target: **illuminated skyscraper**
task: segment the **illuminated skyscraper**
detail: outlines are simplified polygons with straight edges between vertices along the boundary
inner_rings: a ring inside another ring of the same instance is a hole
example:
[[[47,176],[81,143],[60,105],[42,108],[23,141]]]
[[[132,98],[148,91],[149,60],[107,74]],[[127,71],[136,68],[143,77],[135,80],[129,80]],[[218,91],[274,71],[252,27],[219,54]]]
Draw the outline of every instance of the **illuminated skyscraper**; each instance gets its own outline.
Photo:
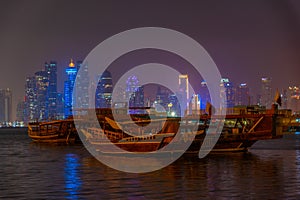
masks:
[[[8,88],[6,89],[0,89],[0,122],[8,122],[12,121],[12,91]]]
[[[233,83],[228,80],[230,79],[226,78],[222,78],[221,81],[221,86],[223,86],[224,87],[226,96],[225,105],[228,108],[233,108],[235,105],[235,90],[233,86]]]
[[[273,102],[273,95],[271,85],[271,78],[269,78],[263,77],[261,80],[261,85],[262,83],[261,90],[261,104],[262,106],[266,106],[267,110],[269,107],[270,109]]]
[[[189,103],[189,114],[200,114],[200,95],[196,94],[194,94],[191,99]]]
[[[139,86],[139,81],[137,77],[135,76],[132,76],[128,77],[128,78],[126,82],[126,93],[125,91],[126,100],[128,101],[133,93],[138,89],[140,85]]]
[[[104,71],[100,77],[97,87],[96,92],[95,100],[96,108],[111,108],[112,102],[112,98],[113,86],[112,77],[110,72],[106,70],[107,71]]]
[[[57,104],[57,64],[55,61],[51,61],[48,65],[47,61],[44,66],[45,70],[36,72],[33,76],[26,79],[25,91],[24,108],[24,122],[33,121],[37,121],[35,120],[43,121],[56,116],[57,110],[56,112]]]
[[[179,95],[178,95],[180,99],[179,99],[182,111],[183,111],[184,114],[184,111],[188,108],[189,96],[189,86],[188,75],[186,74],[182,75],[179,75]]]
[[[75,81],[77,73],[77,67],[75,67],[75,65],[72,59],[71,58],[69,65],[66,69],[65,71],[67,75],[67,79],[64,83],[64,117],[66,118],[72,115],[72,110],[73,100],[72,95]]]
[[[38,116],[38,112],[37,97],[37,91],[35,75],[31,77],[27,77],[26,79],[25,92],[25,110],[24,115],[25,120],[23,121],[27,122],[35,120],[37,120]]]
[[[55,61],[51,61],[50,64],[46,63],[45,64],[45,70],[47,74],[48,78],[48,87],[47,92],[46,107],[47,107],[46,111],[46,115],[50,118],[56,117],[57,113],[57,64]]]
[[[47,103],[47,98],[48,80],[48,75],[46,71],[39,71],[35,73],[36,85],[36,94],[37,108],[36,119],[40,121],[46,120],[48,118],[47,113],[47,108],[46,101]]]
[[[76,87],[78,90],[76,94],[77,95],[76,100],[77,98],[77,102],[76,104],[77,108],[88,108],[89,104],[89,81],[88,66],[87,64],[83,65],[82,66],[82,61],[77,61],[76,63],[76,67],[78,71],[81,70],[79,75],[78,73],[76,82],[77,86]]]
[[[236,90],[236,105],[244,105],[242,106],[248,105],[250,104],[250,100],[249,89],[248,85],[245,83],[241,83],[243,84],[239,84]]]
[[[291,111],[295,112],[300,113],[300,87],[296,86],[290,86],[289,88],[289,92],[288,96],[289,96],[288,104],[288,108],[293,110]]]
[[[132,108],[133,107],[137,108],[139,107],[143,107],[145,106],[144,93],[144,87],[139,85],[141,84],[139,82],[138,77],[133,75],[134,76],[127,77],[129,78],[126,81],[125,97],[127,103],[128,101],[128,106]],[[145,110],[132,109],[134,110],[129,110],[129,113],[143,113],[144,111]]]
[[[135,91],[135,92],[132,93],[129,99],[129,107],[144,107],[144,88],[143,86],[139,86]]]
[[[200,92],[199,90],[200,100],[200,108],[203,110],[205,110],[207,102],[211,102],[209,91],[207,85],[208,84],[204,81],[202,81],[201,83]]]

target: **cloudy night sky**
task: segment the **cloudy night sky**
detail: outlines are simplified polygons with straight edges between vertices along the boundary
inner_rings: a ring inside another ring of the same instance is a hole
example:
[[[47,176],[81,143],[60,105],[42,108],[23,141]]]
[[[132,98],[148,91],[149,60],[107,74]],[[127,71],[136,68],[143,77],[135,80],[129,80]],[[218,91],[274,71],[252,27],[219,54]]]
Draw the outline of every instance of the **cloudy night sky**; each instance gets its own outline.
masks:
[[[67,0],[59,1],[53,0],[37,1],[29,0],[25,1],[3,0],[0,4],[0,58],[1,62],[0,75],[0,88],[11,88],[13,92],[14,104],[24,98],[24,92],[25,78],[44,68],[44,63],[53,60],[58,61],[59,72],[58,78],[63,77],[62,73],[70,58],[77,60],[83,60],[92,49],[105,39],[115,34],[132,28],[153,26],[173,29],[181,32],[195,39],[206,49],[217,65],[223,77],[227,77],[236,84],[247,82],[254,95],[258,92],[260,84],[260,78],[264,76],[272,77],[272,87],[281,89],[286,88],[290,85],[300,85],[300,1],[295,0],[267,1],[260,0],[254,1],[132,1],[74,1]]]

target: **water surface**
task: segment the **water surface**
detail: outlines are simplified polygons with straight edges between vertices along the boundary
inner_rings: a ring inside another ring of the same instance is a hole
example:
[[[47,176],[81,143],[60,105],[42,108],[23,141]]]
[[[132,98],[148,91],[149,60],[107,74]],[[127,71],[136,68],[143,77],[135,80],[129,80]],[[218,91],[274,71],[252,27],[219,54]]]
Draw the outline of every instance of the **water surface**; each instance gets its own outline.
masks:
[[[19,199],[176,199],[300,199],[300,135],[289,135],[282,139],[270,141],[261,141],[255,144],[248,153],[225,153],[211,154],[203,159],[199,159],[191,156],[185,156],[169,166],[154,172],[142,174],[133,174],[116,171],[100,163],[89,154],[82,145],[71,146],[63,145],[45,145],[33,143],[24,132],[8,131],[0,133],[0,189],[1,187],[0,198]]]

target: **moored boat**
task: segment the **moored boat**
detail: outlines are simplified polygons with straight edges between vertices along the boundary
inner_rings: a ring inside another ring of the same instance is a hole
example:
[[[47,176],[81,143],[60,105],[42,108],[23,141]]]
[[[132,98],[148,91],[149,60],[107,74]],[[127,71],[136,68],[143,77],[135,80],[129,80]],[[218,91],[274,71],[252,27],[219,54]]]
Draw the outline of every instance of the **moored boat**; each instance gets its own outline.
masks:
[[[77,131],[76,130],[73,119],[66,119],[62,120],[56,120],[48,122],[32,122],[28,124],[28,135],[32,140],[36,142],[55,143],[75,143],[80,142]]]
[[[167,151],[176,152],[180,151],[187,142],[191,144],[185,152],[191,154],[198,154],[200,149],[204,145],[211,144],[213,147],[212,152],[237,151],[247,151],[256,141],[281,138],[283,134],[282,128],[283,126],[281,119],[285,116],[275,111],[270,111],[262,113],[245,113],[226,115],[221,134],[213,133],[208,133],[209,126],[214,126],[214,122],[209,115],[195,116],[188,116],[184,119],[172,117],[160,119],[150,119],[158,125],[164,124],[158,133],[154,133],[144,128],[149,123],[149,119],[141,119],[130,122],[120,122],[118,123],[107,117],[101,119],[102,128],[91,127],[80,131],[84,137],[86,143],[93,146],[99,153],[111,153],[120,154],[124,151],[138,153],[154,152],[167,146],[173,141],[173,146]],[[133,130],[134,134],[129,134],[126,130]],[[108,148],[113,144],[119,148]],[[214,144],[214,139],[218,136],[216,144]],[[195,124],[197,127],[195,130]]]

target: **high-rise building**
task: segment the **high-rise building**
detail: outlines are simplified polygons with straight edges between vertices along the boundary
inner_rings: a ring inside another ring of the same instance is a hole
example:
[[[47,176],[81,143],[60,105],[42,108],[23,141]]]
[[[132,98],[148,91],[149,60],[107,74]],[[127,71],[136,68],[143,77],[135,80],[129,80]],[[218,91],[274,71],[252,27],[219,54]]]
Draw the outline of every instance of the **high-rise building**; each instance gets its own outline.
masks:
[[[31,76],[33,77],[28,77],[26,78],[25,93],[25,111],[24,115],[25,120],[24,120],[26,123],[30,121],[37,120],[38,118],[38,112],[37,97],[37,93],[36,80],[35,76]]]
[[[297,86],[290,86],[289,89],[289,93],[288,108],[293,110],[292,111],[295,113],[300,113],[300,88]]]
[[[262,106],[266,106],[266,108],[271,108],[273,102],[273,98],[271,84],[271,78],[263,77],[261,80],[261,104]]]
[[[49,116],[51,118],[56,117],[57,109],[56,111],[57,105],[57,64],[54,60],[49,63],[45,63],[43,71],[39,71],[34,74],[34,76],[28,77],[27,76],[25,88],[24,111],[24,121],[26,122],[39,120],[40,121],[48,120]]]
[[[103,72],[99,79],[96,91],[95,98],[95,104],[96,108],[111,108],[112,104],[112,98],[113,86],[112,77],[110,72],[106,70],[106,71]]]
[[[143,86],[139,86],[135,91],[136,92],[132,93],[129,99],[129,107],[144,107],[144,88]]]
[[[12,120],[12,91],[8,88],[6,89],[0,89],[0,122],[11,122]]]
[[[235,105],[235,90],[232,82],[230,82],[228,78],[222,78],[220,84],[225,91],[224,91],[226,95],[225,105],[223,106],[226,106],[228,108],[233,108]]]
[[[57,75],[57,64],[55,61],[51,61],[48,65],[48,63],[45,63],[45,70],[47,74],[48,78],[48,83],[47,94],[46,105],[47,109],[46,110],[46,114],[49,118],[53,118],[57,116]]]
[[[65,71],[67,75],[67,79],[64,83],[64,117],[67,118],[72,115],[72,113],[73,97],[72,99],[74,84],[76,79],[77,71],[78,71],[72,59],[71,59],[69,64]]]
[[[188,75],[186,74],[181,75],[183,74],[179,75],[179,95],[180,93],[179,98],[180,98],[179,100],[181,103],[181,108],[183,112],[183,114],[188,107],[189,97],[189,84]]]
[[[128,77],[128,78],[126,82],[126,89],[125,93],[126,101],[128,101],[133,93],[138,89],[140,85],[139,86],[139,81],[137,77],[135,76],[132,76]]]
[[[36,90],[37,108],[37,114],[36,118],[41,121],[46,120],[48,119],[47,112],[47,93],[49,81],[48,80],[48,75],[46,71],[39,71],[35,73],[36,85]]]
[[[208,84],[204,81],[202,81],[201,84],[200,89],[198,93],[200,95],[199,99],[200,97],[200,108],[201,110],[205,110],[207,102],[211,102],[209,91],[207,85]]]
[[[193,95],[189,103],[189,114],[200,114],[200,95],[196,94],[193,94]]]
[[[76,67],[78,71],[81,70],[79,74],[77,74],[76,85],[77,83],[76,87],[78,91],[76,93],[76,97],[77,101],[76,106],[78,108],[88,108],[89,106],[89,82],[90,80],[88,72],[88,65],[86,64],[83,65],[81,60],[76,62]]]
[[[249,88],[247,84],[248,83],[241,83],[241,85],[240,83],[236,89],[236,105],[243,105],[243,106],[251,104],[250,103],[250,101]]]

